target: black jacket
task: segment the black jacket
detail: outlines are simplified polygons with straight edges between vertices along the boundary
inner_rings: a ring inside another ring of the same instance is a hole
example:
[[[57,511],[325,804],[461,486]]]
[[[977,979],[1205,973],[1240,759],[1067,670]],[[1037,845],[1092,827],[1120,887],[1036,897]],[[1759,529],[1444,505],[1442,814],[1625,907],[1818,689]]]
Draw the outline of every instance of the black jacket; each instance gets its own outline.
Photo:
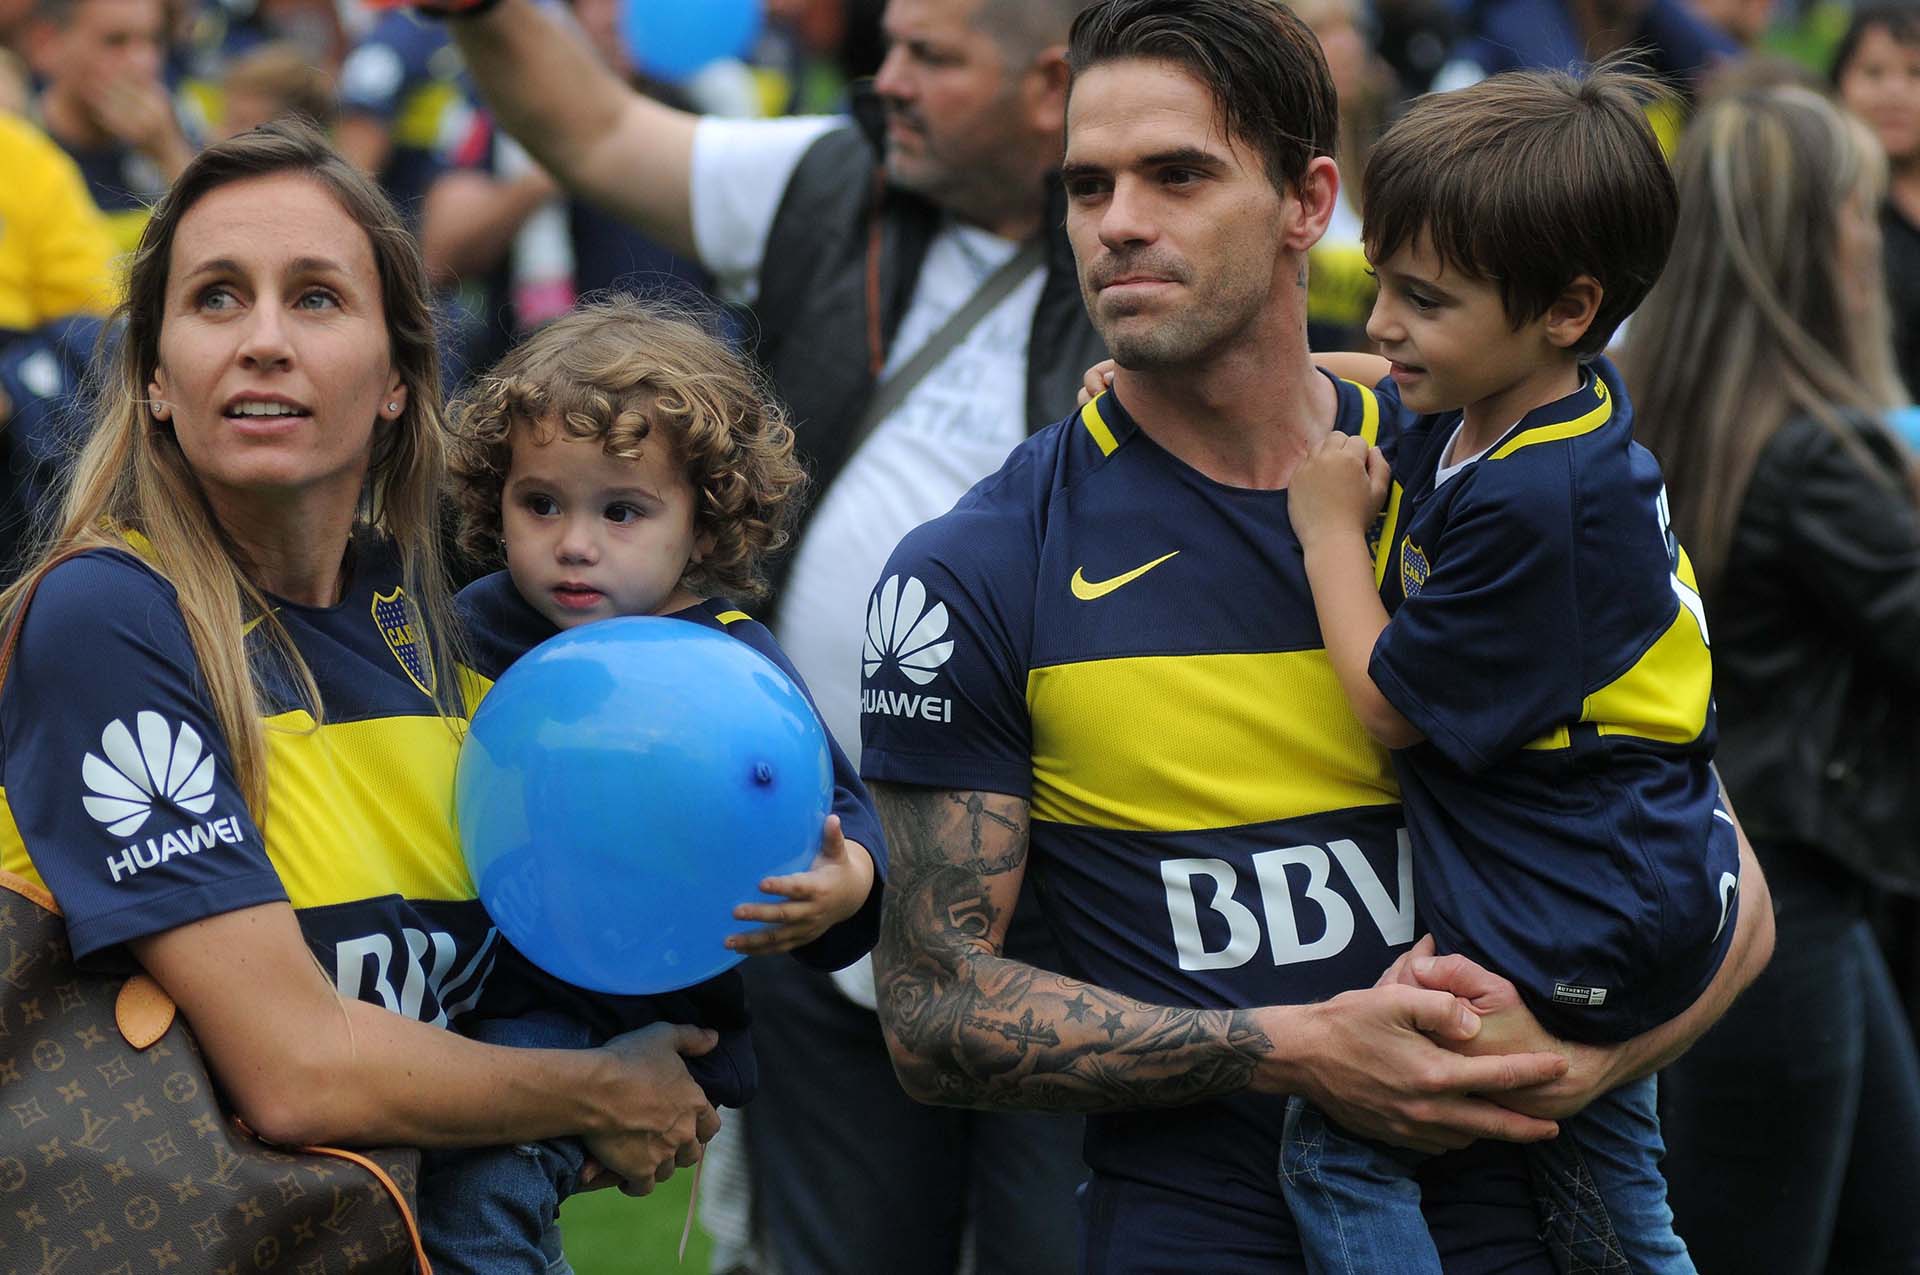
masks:
[[[909,305],[926,253],[942,222],[942,210],[917,194],[885,185],[876,139],[878,119],[870,97],[855,105],[859,122],[824,134],[807,150],[785,191],[769,236],[754,313],[758,328],[756,353],[793,418],[800,453],[814,475],[816,500],[830,486],[852,453],[855,432],[877,385],[876,370]],[[1047,218],[1047,277],[1033,319],[1027,358],[1025,426],[1030,433],[1071,413],[1084,371],[1107,354],[1084,311],[1070,244],[1064,230],[1065,196],[1055,181],[1049,188]],[[869,293],[878,294],[877,312],[869,308]],[[785,564],[775,565],[776,585]]]
[[[1903,472],[1906,461],[1889,437],[1863,426],[1855,431],[1877,475],[1836,434],[1809,418],[1786,424],[1765,449],[1753,474],[1722,583],[1710,608],[1722,775],[1749,836],[1758,845],[1797,845],[1825,854],[1879,886],[1920,894],[1920,520]]]

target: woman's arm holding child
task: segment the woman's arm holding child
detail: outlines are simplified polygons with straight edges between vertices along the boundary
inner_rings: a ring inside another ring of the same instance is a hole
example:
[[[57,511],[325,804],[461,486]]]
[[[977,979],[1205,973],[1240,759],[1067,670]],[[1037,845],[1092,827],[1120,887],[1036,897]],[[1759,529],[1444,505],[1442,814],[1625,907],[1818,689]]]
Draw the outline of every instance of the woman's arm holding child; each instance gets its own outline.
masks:
[[[215,915],[130,943],[134,955],[185,1013],[238,1114],[265,1138],[284,1144],[333,1143],[438,1146],[498,1145],[575,1134],[637,1194],[697,1158],[720,1121],[680,1059],[710,1051],[717,1034],[693,1027],[655,1025],[586,1051],[515,1049],[484,1045],[374,1005],[341,997],[317,965],[289,906],[276,902]]]

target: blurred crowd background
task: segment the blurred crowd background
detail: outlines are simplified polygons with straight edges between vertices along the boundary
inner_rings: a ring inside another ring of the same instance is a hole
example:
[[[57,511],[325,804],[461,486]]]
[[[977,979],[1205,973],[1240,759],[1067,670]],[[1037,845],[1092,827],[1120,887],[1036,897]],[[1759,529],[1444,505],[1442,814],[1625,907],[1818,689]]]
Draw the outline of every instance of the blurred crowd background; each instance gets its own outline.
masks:
[[[0,470],[0,560],[11,566],[60,473],[82,414],[72,410],[115,295],[116,260],[137,242],[149,206],[202,145],[292,112],[321,123],[349,159],[378,177],[417,232],[437,287],[449,388],[490,364],[516,340],[593,292],[626,288],[702,299],[750,343],[755,319],[713,296],[704,270],[564,190],[492,121],[442,23],[404,8],[377,10],[349,0],[0,0]],[[1321,37],[1342,103],[1341,169],[1352,192],[1371,143],[1413,97],[1515,67],[1571,67],[1628,52],[1679,90],[1653,121],[1664,143],[1677,144],[1689,113],[1717,93],[1791,82],[1831,95],[1865,122],[1885,150],[1892,176],[1879,220],[1897,362],[1910,400],[1920,389],[1920,5],[1867,9],[1826,0],[1299,0],[1296,9]],[[670,39],[646,47],[647,11],[700,11],[695,0],[554,0],[603,61],[647,95],[703,114],[748,117],[843,113],[888,55],[879,0],[715,0],[711,14],[746,20],[751,33],[730,55],[711,60]],[[1311,269],[1309,319],[1315,349],[1363,348],[1373,287],[1360,246],[1360,210],[1344,201]],[[1913,900],[1893,888],[1874,893],[1868,907],[1911,1023],[1920,1000],[1920,932]],[[751,1246],[721,1263],[754,1268]],[[1893,417],[1911,431],[1912,407]]]

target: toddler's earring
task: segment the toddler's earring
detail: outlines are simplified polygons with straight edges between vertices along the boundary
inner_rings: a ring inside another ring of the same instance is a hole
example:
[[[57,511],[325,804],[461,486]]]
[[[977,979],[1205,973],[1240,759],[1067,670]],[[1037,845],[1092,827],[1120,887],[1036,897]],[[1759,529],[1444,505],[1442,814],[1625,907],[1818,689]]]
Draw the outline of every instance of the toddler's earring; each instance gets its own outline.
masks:
[[[396,402],[389,402],[387,405],[387,410],[390,415],[397,416],[400,411],[400,405]]]

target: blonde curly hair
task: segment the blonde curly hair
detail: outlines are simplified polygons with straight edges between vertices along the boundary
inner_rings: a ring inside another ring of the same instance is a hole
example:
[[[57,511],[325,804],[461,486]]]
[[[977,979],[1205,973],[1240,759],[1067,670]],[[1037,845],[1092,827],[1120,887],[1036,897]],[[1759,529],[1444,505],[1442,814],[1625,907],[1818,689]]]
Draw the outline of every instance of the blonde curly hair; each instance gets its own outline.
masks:
[[[600,440],[607,455],[633,460],[656,428],[667,439],[695,494],[695,532],[712,546],[699,562],[690,563],[680,583],[690,593],[747,599],[765,596],[765,559],[787,543],[809,479],[794,455],[794,433],[760,373],[710,331],[702,318],[674,305],[622,295],[585,303],[526,340],[479,380],[452,412],[449,462],[460,519],[459,544],[478,561],[496,563],[501,559],[501,503],[516,429],[558,430],[570,438]]]

